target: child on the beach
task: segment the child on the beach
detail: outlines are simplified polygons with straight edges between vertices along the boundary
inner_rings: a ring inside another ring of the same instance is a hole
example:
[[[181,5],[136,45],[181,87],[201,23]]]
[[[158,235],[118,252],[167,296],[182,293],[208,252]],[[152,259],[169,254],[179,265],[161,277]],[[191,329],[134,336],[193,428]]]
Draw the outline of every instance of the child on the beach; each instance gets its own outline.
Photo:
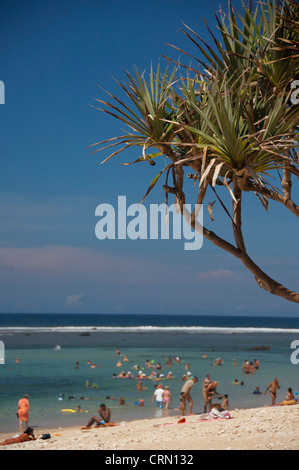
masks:
[[[225,393],[223,401],[221,405],[221,409],[222,408],[225,410],[229,410],[229,406],[228,395],[226,394]]]

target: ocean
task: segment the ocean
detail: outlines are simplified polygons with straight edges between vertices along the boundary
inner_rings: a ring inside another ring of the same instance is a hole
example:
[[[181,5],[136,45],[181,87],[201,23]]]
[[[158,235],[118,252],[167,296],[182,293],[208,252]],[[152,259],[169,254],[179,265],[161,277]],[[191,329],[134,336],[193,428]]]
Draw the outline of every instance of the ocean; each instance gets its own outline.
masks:
[[[252,393],[258,386],[263,393],[274,377],[278,377],[281,386],[276,401],[283,401],[289,387],[299,392],[299,364],[291,360],[293,342],[297,341],[299,350],[299,318],[263,317],[150,315],[32,314],[0,314],[0,338],[4,351],[4,363],[0,365],[0,432],[15,432],[19,429],[16,414],[18,401],[25,393],[29,395],[31,412],[29,424],[38,429],[69,426],[84,426],[91,415],[95,415],[101,402],[111,409],[113,421],[118,422],[155,417],[178,416],[180,390],[189,364],[191,374],[197,376],[199,381],[193,388],[194,413],[203,413],[202,381],[207,374],[219,383],[218,392],[229,396],[230,409],[241,408],[253,408],[271,404],[269,395],[256,395]],[[158,383],[169,386],[173,400],[168,410],[157,408],[152,400],[153,393]],[[144,379],[142,383],[146,390],[136,391],[138,371],[148,376],[154,369],[160,375],[159,381]],[[244,361],[252,362],[259,359],[260,367],[252,374],[245,374],[242,369]],[[121,371],[130,372],[134,378],[116,378]],[[221,366],[215,366],[215,360],[220,357],[224,360]],[[119,405],[120,396],[125,398],[125,404]],[[174,379],[165,379],[170,370]],[[144,400],[144,407],[138,406],[140,398]],[[77,406],[81,406],[82,412],[74,412]],[[151,368],[147,367],[146,360],[152,364]],[[118,347],[120,351],[120,356],[115,355]],[[155,369],[160,362],[162,369]],[[86,387],[87,380],[93,387]],[[171,360],[171,364],[167,364],[167,358]]]

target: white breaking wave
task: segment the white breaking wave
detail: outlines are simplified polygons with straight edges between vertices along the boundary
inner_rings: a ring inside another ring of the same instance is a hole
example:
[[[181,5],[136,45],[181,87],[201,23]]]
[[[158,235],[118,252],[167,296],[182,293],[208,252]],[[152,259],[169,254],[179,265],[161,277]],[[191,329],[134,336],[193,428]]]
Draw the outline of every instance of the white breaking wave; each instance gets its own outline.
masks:
[[[266,333],[279,334],[283,333],[294,334],[299,334],[299,329],[293,328],[278,328],[256,327],[210,327],[192,326],[188,327],[182,326],[169,326],[165,327],[159,326],[131,326],[127,327],[119,326],[115,326],[111,327],[107,326],[60,326],[56,327],[0,327],[0,334],[27,333],[55,333],[81,333],[104,332],[112,333],[121,332],[152,333],[171,332],[176,333],[183,332],[192,334],[197,333],[215,333],[232,334],[239,333],[243,334],[248,333]]]

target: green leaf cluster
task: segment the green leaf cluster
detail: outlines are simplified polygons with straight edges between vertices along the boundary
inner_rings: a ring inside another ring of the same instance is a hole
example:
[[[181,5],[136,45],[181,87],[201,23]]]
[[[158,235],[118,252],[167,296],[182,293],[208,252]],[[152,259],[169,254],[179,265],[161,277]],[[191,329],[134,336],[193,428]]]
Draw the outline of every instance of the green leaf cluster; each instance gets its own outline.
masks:
[[[271,186],[266,178],[272,170],[282,170],[287,167],[292,171],[298,172],[298,161],[297,157],[299,126],[299,106],[291,103],[291,82],[299,78],[299,17],[298,2],[291,0],[266,1],[258,1],[255,8],[243,5],[241,12],[231,7],[227,14],[220,12],[216,17],[218,28],[214,33],[206,26],[212,39],[209,43],[184,24],[183,31],[199,53],[198,58],[176,47],[182,54],[195,60],[197,69],[191,66],[169,60],[162,74],[160,64],[155,71],[151,65],[148,75],[135,68],[132,74],[126,72],[128,81],[123,84],[118,82],[126,97],[124,101],[108,92],[112,101],[96,100],[103,106],[99,109],[126,124],[128,130],[127,134],[98,142],[96,152],[113,147],[119,148],[105,158],[104,162],[126,149],[136,146],[141,148],[140,157],[127,165],[139,162],[147,162],[153,165],[161,157],[166,157],[171,161],[152,180],[146,194],[153,188],[163,173],[171,168],[188,167],[193,170],[200,183],[229,185],[235,175],[245,170],[248,178],[252,181]]]

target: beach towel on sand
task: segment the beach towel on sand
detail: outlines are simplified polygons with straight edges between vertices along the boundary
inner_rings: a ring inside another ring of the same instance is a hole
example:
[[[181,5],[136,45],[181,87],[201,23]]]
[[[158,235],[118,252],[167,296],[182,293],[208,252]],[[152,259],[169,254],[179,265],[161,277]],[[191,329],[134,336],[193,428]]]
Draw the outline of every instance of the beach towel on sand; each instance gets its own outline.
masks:
[[[223,419],[232,419],[228,411],[220,411],[216,409],[213,409],[209,414],[201,415],[201,418],[198,420],[194,420],[188,421],[183,417],[179,418],[178,422],[176,423],[169,423],[157,424],[153,425],[154,427],[167,426],[175,425],[185,423],[193,423],[206,422],[214,420]]]
[[[230,415],[228,411],[224,410],[225,411],[220,411],[216,408],[213,408],[209,414],[208,420],[209,419],[230,419]]]

